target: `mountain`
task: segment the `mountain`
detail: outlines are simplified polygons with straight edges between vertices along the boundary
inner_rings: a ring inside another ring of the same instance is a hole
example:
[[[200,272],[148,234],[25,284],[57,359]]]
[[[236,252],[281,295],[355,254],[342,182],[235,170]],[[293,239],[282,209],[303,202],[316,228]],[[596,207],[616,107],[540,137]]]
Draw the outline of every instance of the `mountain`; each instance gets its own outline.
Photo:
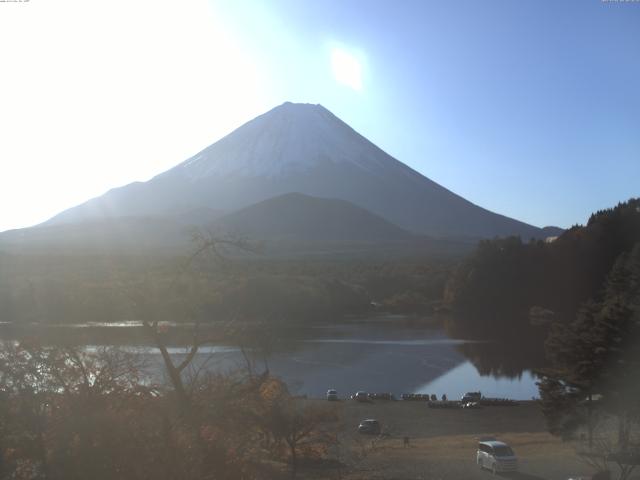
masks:
[[[559,227],[555,226],[546,226],[541,229],[544,237],[547,238],[557,237],[561,235],[565,232],[565,230]]]
[[[446,189],[387,154],[320,105],[286,103],[250,121],[188,160],[146,182],[138,182],[116,189],[57,215],[44,224],[54,225],[90,220],[137,216],[173,216],[203,208],[232,212],[267,199],[290,192],[299,192],[311,196],[344,200],[366,209],[403,229],[416,233],[442,237],[490,237],[517,234],[524,238],[545,236],[541,229],[483,209]]]
[[[191,250],[194,231],[209,231],[220,238],[229,236],[248,240],[250,247],[249,256],[255,248],[262,258],[339,257],[385,258],[435,256],[457,256],[470,252],[475,243],[469,241],[431,238],[411,233],[364,209],[344,200],[319,198],[297,193],[288,193],[268,199],[223,216],[214,210],[203,208],[176,215],[88,219],[78,222],[54,224],[4,232],[0,234],[0,252],[23,253],[93,254],[97,253],[122,254],[172,254]],[[232,249],[227,255],[242,254],[242,251]]]
[[[217,220],[215,225],[235,234],[259,240],[287,240],[299,242],[368,242],[372,243],[407,242],[416,239],[414,235],[376,215],[347,201],[334,199],[324,199],[297,193],[289,193],[274,197],[234,212]]]

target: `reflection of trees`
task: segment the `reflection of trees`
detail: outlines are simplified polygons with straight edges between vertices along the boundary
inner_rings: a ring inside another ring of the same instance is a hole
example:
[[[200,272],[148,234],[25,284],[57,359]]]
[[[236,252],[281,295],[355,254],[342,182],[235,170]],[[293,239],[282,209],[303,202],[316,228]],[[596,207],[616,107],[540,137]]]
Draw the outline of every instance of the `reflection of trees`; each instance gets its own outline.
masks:
[[[524,370],[532,370],[544,366],[544,360],[543,341],[539,339],[520,339],[520,341],[500,341],[469,343],[465,343],[456,347],[475,367],[481,375],[486,376],[513,378],[520,378]]]

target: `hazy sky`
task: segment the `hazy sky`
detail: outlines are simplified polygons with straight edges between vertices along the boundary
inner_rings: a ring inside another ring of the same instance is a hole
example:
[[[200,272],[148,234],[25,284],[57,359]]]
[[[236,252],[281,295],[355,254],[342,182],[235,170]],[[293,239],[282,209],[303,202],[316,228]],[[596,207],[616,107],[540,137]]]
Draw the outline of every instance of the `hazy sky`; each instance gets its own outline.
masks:
[[[539,226],[584,223],[589,213],[640,194],[640,2],[588,0],[476,1],[275,0],[78,1],[33,0],[22,3],[0,2],[0,230],[36,224],[62,210],[131,181],[145,180],[194,154],[244,122],[285,101],[321,103],[384,150],[445,187],[486,208]]]

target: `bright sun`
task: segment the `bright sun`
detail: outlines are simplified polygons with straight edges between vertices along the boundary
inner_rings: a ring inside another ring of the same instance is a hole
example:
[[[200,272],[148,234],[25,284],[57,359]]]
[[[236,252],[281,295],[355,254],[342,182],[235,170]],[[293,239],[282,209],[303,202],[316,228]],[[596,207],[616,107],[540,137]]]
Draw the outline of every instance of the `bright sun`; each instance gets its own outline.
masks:
[[[331,63],[334,76],[337,82],[347,86],[357,91],[361,91],[362,87],[362,68],[360,63],[357,58],[353,55],[340,48],[334,48],[331,52]]]

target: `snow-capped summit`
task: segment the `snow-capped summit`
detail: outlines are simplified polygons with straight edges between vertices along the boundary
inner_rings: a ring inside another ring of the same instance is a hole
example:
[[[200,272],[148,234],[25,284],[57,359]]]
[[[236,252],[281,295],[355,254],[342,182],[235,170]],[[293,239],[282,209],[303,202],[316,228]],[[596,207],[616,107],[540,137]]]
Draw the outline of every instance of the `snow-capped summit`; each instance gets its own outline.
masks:
[[[343,162],[368,170],[381,167],[385,159],[385,154],[321,105],[297,104],[287,102],[255,118],[170,171],[171,175],[179,173],[192,180],[198,180],[211,176],[235,176],[276,177],[296,174],[327,162],[338,164]]]
[[[541,229],[485,210],[444,188],[387,154],[320,105],[285,103],[250,121],[186,161],[144,183],[137,182],[108,192],[104,195],[61,213],[46,223],[50,224],[71,223],[86,219],[146,216],[182,215],[203,208],[229,213],[270,198],[292,192],[324,198],[346,200],[408,231],[435,236],[457,236],[490,237],[516,234],[527,238],[544,236]]]

